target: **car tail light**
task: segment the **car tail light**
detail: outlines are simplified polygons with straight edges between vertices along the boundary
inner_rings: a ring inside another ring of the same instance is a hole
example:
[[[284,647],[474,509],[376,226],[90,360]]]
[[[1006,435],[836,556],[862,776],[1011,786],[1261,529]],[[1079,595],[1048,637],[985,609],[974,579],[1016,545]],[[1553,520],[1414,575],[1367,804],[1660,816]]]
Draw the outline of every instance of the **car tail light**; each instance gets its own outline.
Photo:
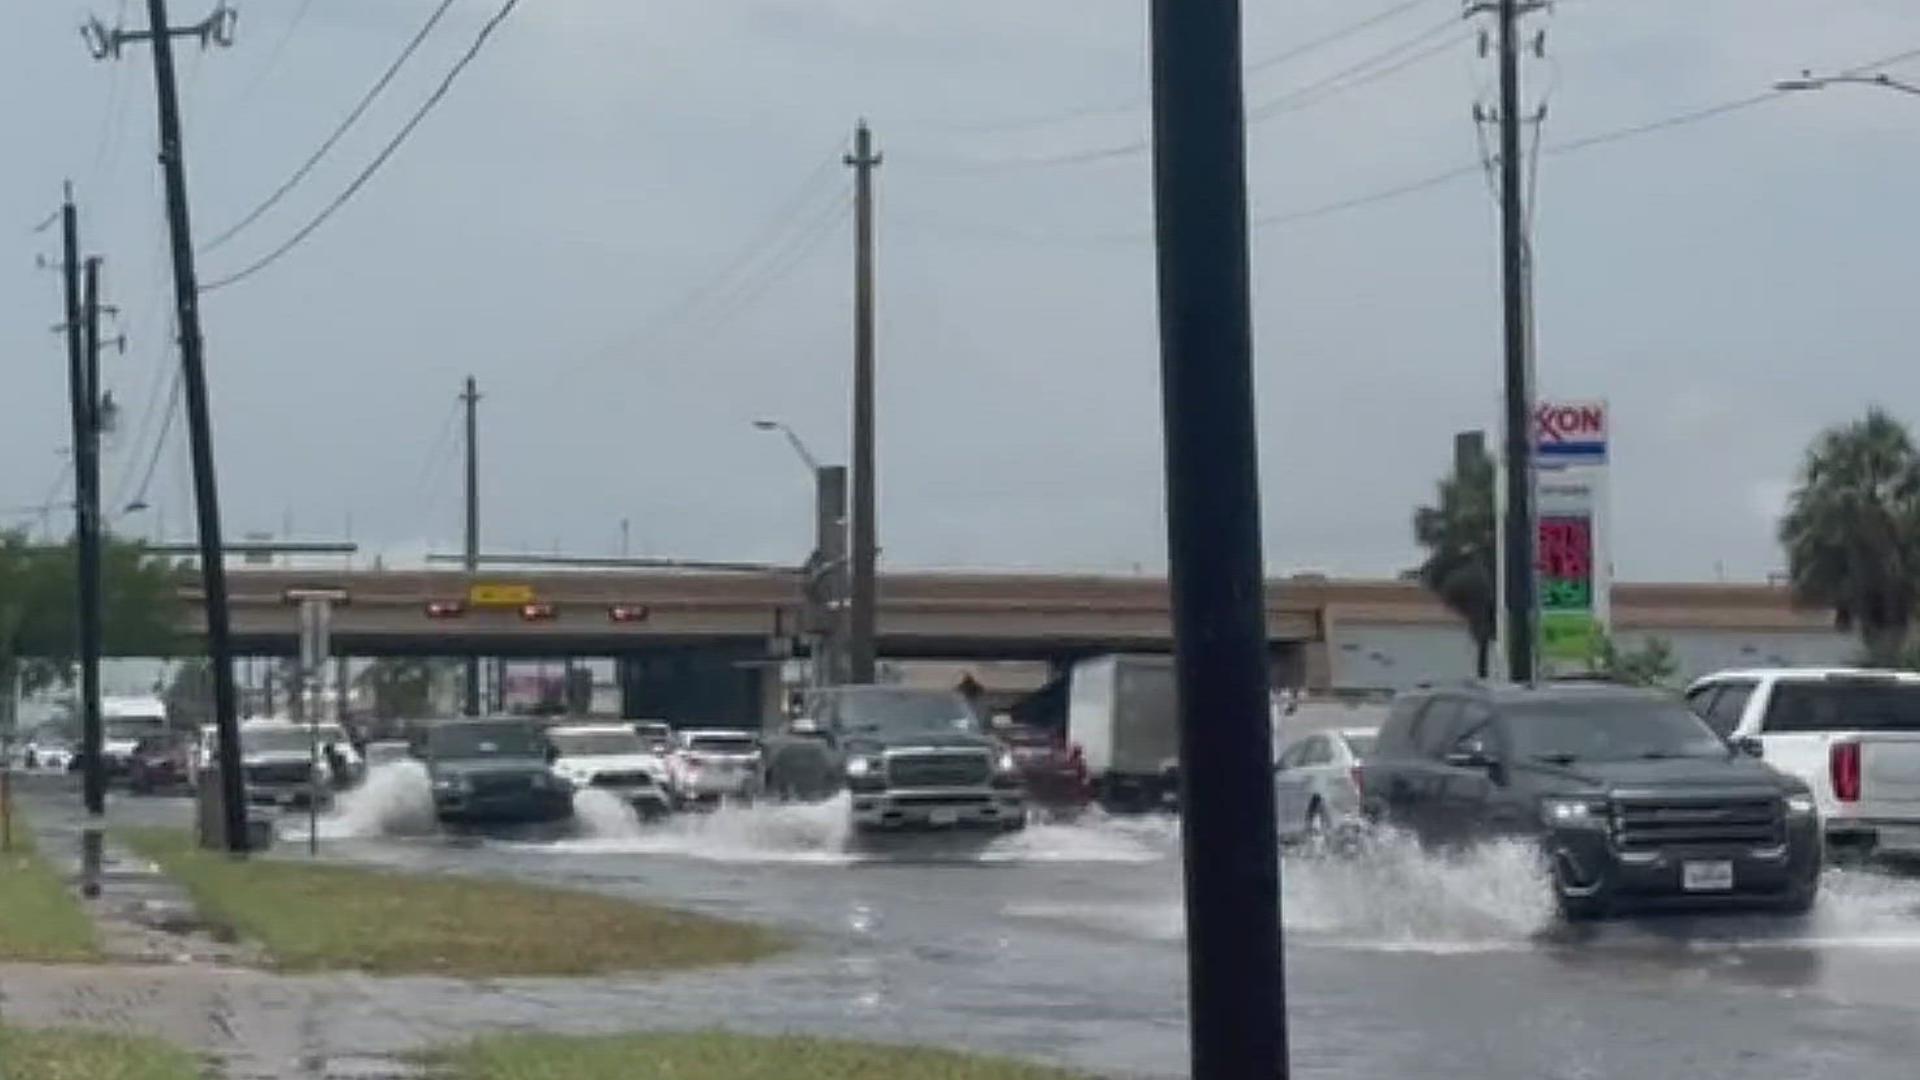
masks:
[[[616,623],[644,622],[649,617],[650,611],[646,605],[611,605],[608,610],[610,620]]]
[[[462,601],[443,600],[441,601],[431,601],[426,604],[426,613],[429,618],[441,619],[448,618],[458,618],[465,614],[466,606]]]
[[[520,609],[520,617],[526,621],[551,621],[557,616],[556,607],[551,603],[535,602],[522,605]]]
[[[1835,742],[1830,747],[1829,763],[1832,786],[1836,800],[1843,802],[1857,802],[1861,794],[1861,745],[1857,742]]]
[[[1359,763],[1350,767],[1350,778],[1355,794],[1364,794],[1364,768]]]

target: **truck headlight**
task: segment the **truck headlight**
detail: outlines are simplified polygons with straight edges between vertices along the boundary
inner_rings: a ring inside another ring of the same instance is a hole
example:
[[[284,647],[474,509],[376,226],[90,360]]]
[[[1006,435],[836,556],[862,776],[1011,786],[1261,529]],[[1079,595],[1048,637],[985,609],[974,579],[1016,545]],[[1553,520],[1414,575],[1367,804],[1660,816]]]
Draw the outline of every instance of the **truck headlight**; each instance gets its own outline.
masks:
[[[848,759],[845,768],[846,775],[852,779],[861,779],[869,776],[877,772],[877,764],[872,758],[863,756],[856,756]]]
[[[994,764],[995,771],[1003,776],[1012,774],[1018,771],[1018,764],[1011,750],[1002,750],[995,759]]]
[[[466,790],[467,782],[464,776],[452,776],[450,777],[436,777],[432,783],[433,790],[438,793],[456,793]]]
[[[1541,816],[1544,824],[1550,827],[1569,828],[1604,828],[1606,824],[1606,807],[1592,799],[1580,798],[1546,798],[1541,801]]]
[[[1785,800],[1786,812],[1792,816],[1810,816],[1816,813],[1816,804],[1813,795],[1807,792],[1797,792],[1788,795]]]

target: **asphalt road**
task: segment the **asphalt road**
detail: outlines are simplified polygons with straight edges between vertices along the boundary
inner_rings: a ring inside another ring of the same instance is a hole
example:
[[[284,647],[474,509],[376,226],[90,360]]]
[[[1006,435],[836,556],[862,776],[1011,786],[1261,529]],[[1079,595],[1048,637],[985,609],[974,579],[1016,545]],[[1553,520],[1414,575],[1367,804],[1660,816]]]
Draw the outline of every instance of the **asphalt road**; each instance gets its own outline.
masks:
[[[323,856],[427,871],[513,875],[777,923],[802,939],[800,954],[763,968],[656,980],[640,1008],[631,989],[583,988],[575,997],[501,987],[462,991],[465,1010],[494,992],[513,1021],[567,1027],[720,1025],[941,1043],[1053,1060],[1116,1076],[1182,1076],[1186,1064],[1177,825],[1165,819],[1090,819],[981,843],[908,844],[866,851],[848,840],[838,806],[728,810],[643,828],[614,806],[589,800],[573,832],[557,836],[445,835],[431,825],[418,779],[401,771],[377,778],[322,823]],[[1878,872],[1834,871],[1818,910],[1804,919],[1751,915],[1660,917],[1569,929],[1554,920],[1536,871],[1518,851],[1494,851],[1455,863],[1393,848],[1361,862],[1287,860],[1285,895],[1293,1056],[1296,1077],[1551,1078],[1747,1076],[1911,1080],[1920,1056],[1920,881]],[[304,858],[304,820],[284,823],[282,856]],[[179,818],[180,809],[160,799],[126,814]]]

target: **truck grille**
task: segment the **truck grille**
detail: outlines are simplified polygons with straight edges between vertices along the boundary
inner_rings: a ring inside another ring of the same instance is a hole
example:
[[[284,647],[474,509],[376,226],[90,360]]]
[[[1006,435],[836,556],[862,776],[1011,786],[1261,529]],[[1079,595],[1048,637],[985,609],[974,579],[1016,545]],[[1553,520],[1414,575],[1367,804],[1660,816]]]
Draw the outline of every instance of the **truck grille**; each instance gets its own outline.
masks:
[[[277,762],[244,766],[244,776],[247,782],[257,784],[275,784],[306,783],[311,777],[311,765],[307,762]]]
[[[483,774],[474,775],[471,779],[471,789],[474,795],[481,797],[491,797],[517,795],[529,791],[532,785],[532,778],[530,774]]]
[[[1782,803],[1776,798],[1761,797],[1730,799],[1709,797],[1694,799],[1622,799],[1615,804],[1614,838],[1622,850],[1644,850],[1691,845],[1769,847],[1785,842]]]
[[[902,787],[963,787],[985,785],[991,777],[991,761],[985,753],[951,754],[909,753],[888,757],[887,772],[890,784]]]
[[[651,775],[644,771],[619,772],[601,773],[594,776],[591,786],[599,788],[616,788],[652,786],[654,782]]]

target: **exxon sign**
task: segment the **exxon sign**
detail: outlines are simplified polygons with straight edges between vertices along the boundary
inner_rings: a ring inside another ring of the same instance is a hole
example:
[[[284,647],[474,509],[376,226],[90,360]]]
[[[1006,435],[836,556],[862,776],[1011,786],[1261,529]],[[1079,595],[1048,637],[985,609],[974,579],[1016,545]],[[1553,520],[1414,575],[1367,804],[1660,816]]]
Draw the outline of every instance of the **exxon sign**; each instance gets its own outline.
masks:
[[[1535,403],[1535,453],[1541,465],[1603,464],[1607,456],[1607,414],[1605,401],[1558,401],[1545,400]]]

